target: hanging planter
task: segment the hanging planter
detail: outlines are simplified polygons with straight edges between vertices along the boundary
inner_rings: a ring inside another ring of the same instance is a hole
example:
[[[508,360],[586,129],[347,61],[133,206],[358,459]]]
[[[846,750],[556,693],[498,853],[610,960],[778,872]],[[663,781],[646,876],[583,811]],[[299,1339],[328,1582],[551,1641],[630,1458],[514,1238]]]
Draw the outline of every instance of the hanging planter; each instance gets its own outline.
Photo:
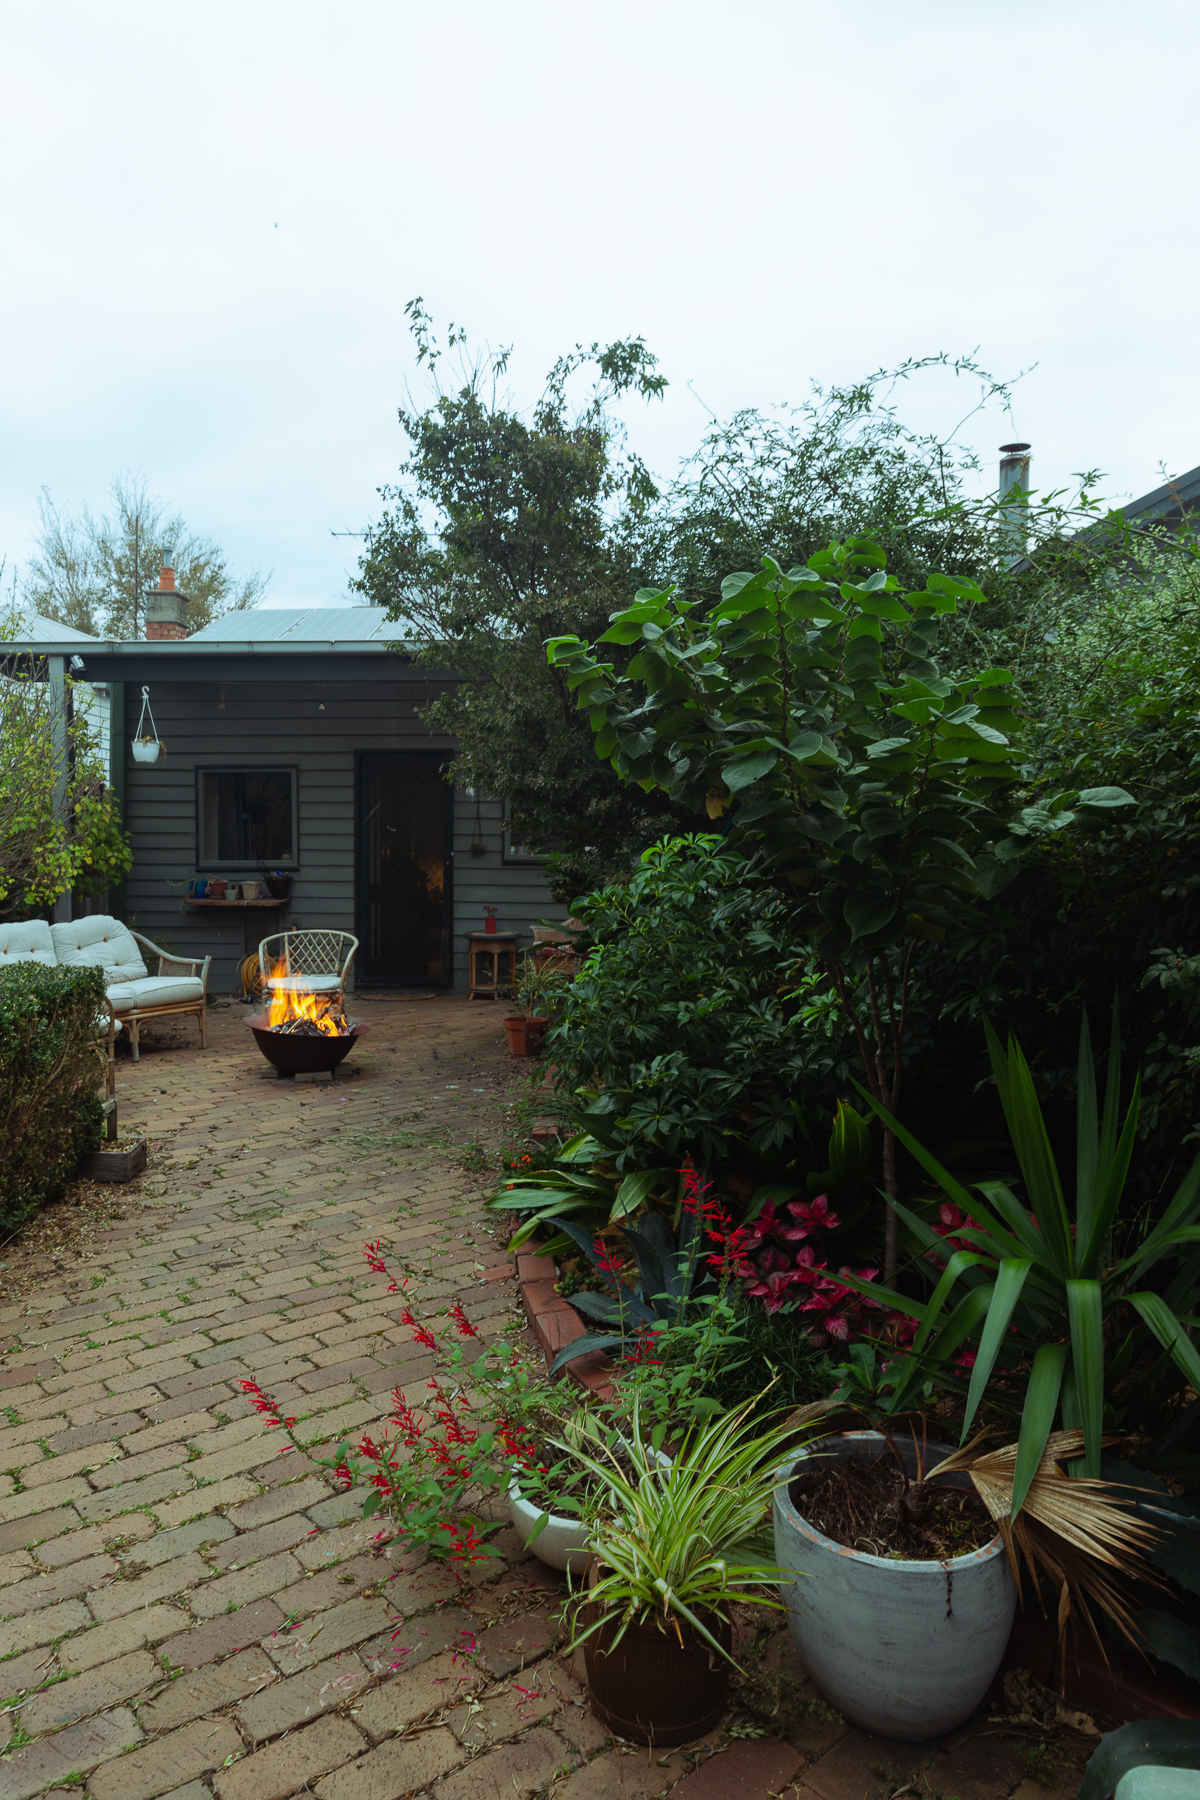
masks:
[[[142,686],[142,708],[136,733],[131,745],[134,761],[143,764],[155,764],[165,755],[165,747],[159,739],[149,702],[149,690],[147,686]]]
[[[483,830],[481,812],[481,800],[477,791],[476,798],[475,815],[472,840],[470,846],[470,854],[474,857],[480,857],[485,855],[487,846],[483,836]]]

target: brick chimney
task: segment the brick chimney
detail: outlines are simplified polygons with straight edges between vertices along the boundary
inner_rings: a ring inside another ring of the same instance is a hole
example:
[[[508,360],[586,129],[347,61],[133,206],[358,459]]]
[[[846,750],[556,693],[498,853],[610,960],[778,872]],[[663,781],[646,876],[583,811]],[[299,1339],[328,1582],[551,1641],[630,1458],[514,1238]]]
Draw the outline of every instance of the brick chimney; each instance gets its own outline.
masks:
[[[187,635],[187,613],[188,597],[175,587],[175,576],[173,568],[166,566],[161,569],[159,586],[146,594],[146,636],[147,640],[184,639]]]

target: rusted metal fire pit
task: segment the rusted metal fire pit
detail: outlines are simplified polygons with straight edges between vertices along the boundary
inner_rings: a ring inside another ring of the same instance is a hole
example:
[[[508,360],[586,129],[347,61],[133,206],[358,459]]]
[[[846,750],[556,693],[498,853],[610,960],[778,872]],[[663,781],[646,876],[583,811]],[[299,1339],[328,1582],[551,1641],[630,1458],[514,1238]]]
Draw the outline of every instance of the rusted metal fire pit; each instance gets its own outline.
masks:
[[[271,1028],[267,1014],[259,1013],[245,1018],[244,1022],[252,1031],[259,1049],[276,1070],[278,1079],[293,1079],[296,1074],[328,1072],[333,1082],[338,1080],[336,1069],[358,1042],[370,1028],[359,1020],[347,1019],[348,1031],[336,1035],[319,1032],[280,1031]]]

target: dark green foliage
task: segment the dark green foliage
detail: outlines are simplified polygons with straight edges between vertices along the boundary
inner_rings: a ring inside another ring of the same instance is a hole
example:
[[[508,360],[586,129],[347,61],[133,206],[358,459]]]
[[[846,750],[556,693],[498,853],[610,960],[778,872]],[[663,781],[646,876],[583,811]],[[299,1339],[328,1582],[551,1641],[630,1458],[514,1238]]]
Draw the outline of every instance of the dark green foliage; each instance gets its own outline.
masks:
[[[625,1269],[615,1270],[609,1248],[582,1227],[568,1220],[560,1221],[561,1228],[578,1246],[604,1281],[607,1293],[581,1289],[574,1296],[574,1306],[589,1319],[608,1329],[592,1330],[560,1351],[549,1369],[552,1377],[571,1360],[596,1350],[623,1351],[641,1334],[683,1325],[694,1302],[716,1286],[707,1263],[704,1223],[698,1207],[682,1211],[678,1241],[662,1213],[647,1209],[635,1225],[627,1221],[622,1226],[623,1239],[632,1254],[636,1279]]]
[[[677,1166],[685,1154],[717,1166],[745,1162],[764,1179],[825,1167],[825,1144],[838,1098],[849,1091],[845,1064],[850,1034],[790,924],[788,905],[773,889],[753,877],[744,858],[714,835],[667,840],[645,852],[631,882],[607,887],[578,904],[593,948],[565,996],[560,1021],[550,1040],[560,1090],[583,1108],[581,1123],[604,1147],[619,1170]]]
[[[1007,389],[970,361],[938,355],[914,360],[843,386],[815,387],[808,401],[767,411],[744,409],[712,426],[695,456],[681,470],[662,509],[647,522],[647,539],[656,528],[660,542],[643,558],[661,580],[675,581],[687,597],[715,605],[729,569],[758,567],[767,552],[786,568],[803,562],[832,542],[863,532],[883,547],[890,567],[906,588],[919,589],[932,569],[979,580],[996,575],[1005,524],[990,501],[968,505],[963,498],[963,476],[978,469],[976,456],[933,435],[917,433],[904,424],[891,400],[900,383],[941,368],[979,388],[980,396],[1002,396]],[[1016,587],[1019,577],[1004,577],[1004,586]]]
[[[1102,1015],[1119,989],[1125,1052],[1143,1070],[1142,1149],[1134,1169],[1132,1193],[1139,1205],[1158,1206],[1191,1161],[1200,1131],[1200,962],[1200,614],[1200,565],[1191,539],[1139,555],[1118,538],[1103,557],[1093,541],[1088,584],[1050,582],[1015,609],[1006,603],[996,609],[991,650],[1014,669],[1016,704],[1025,719],[1020,746],[1034,802],[1063,784],[1117,783],[1135,802],[1087,833],[1052,833],[1026,857],[1022,878],[990,911],[974,947],[955,959],[928,957],[927,974],[942,996],[952,1054],[964,1067],[975,1062],[975,1050],[953,1019],[975,1020],[981,1007],[1027,1045],[1049,1105],[1052,1133],[1069,1128],[1079,1006]]]
[[[706,1391],[725,1411],[732,1411],[761,1393],[763,1411],[800,1406],[827,1396],[832,1386],[826,1356],[810,1344],[810,1323],[797,1312],[769,1313],[761,1303],[738,1297],[734,1328],[740,1340],[736,1356],[726,1357],[708,1368]]]
[[[467,368],[456,392],[436,385],[439,354],[420,301],[408,306],[419,357],[435,376],[436,400],[422,412],[401,408],[399,420],[412,448],[398,485],[380,490],[386,507],[370,538],[355,586],[397,621],[397,636],[416,642],[430,667],[452,667],[461,684],[431,706],[429,717],[459,740],[456,780],[506,800],[513,821],[533,848],[559,847],[551,883],[561,900],[626,867],[646,843],[679,821],[666,798],[629,788],[595,762],[586,725],[576,713],[562,676],[547,668],[541,646],[547,637],[568,629],[598,635],[639,575],[636,524],[658,493],[638,458],[619,455],[620,428],[612,405],[625,392],[653,399],[666,385],[640,338],[574,353],[556,363],[530,418],[497,399],[497,382],[507,366],[507,352]],[[581,408],[573,408],[567,392],[572,376],[591,364],[596,384]]]
[[[104,1074],[103,1038],[98,1019],[104,1007],[104,972],[98,967],[50,967],[29,961],[0,971],[0,1231],[13,1232],[40,1206],[63,1195],[82,1154],[98,1144],[102,1115],[98,1093]]]

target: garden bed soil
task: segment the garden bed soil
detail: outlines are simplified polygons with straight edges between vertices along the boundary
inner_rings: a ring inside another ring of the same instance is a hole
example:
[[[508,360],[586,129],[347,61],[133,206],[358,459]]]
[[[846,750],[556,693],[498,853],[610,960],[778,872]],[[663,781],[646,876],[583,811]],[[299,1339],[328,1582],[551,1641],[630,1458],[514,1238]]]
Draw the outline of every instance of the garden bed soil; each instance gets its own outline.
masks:
[[[953,1487],[938,1481],[913,1482],[897,1458],[863,1456],[843,1463],[818,1461],[789,1485],[789,1497],[801,1516],[829,1539],[855,1551],[879,1557],[905,1560],[946,1561],[986,1547],[996,1536],[996,1526],[975,1491]]]

